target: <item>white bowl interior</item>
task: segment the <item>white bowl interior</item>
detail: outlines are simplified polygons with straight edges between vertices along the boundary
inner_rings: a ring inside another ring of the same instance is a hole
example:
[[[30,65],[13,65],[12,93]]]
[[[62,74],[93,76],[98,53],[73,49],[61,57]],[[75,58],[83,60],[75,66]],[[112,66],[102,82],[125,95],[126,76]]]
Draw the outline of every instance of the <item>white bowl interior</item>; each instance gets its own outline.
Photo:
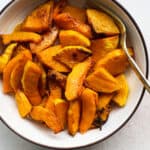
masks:
[[[49,129],[42,126],[35,122],[26,119],[22,119],[19,115],[16,106],[14,98],[10,96],[3,94],[2,89],[2,82],[0,85],[0,115],[2,119],[6,122],[8,126],[20,135],[29,140],[42,145],[50,147],[65,148],[84,146],[95,142],[101,140],[105,138],[119,128],[128,118],[132,113],[136,107],[142,94],[143,88],[141,84],[131,69],[126,74],[126,75],[130,89],[127,106],[121,109],[115,109],[111,114],[108,121],[103,127],[101,131],[98,129],[90,130],[85,134],[81,135],[79,132],[76,136],[72,137],[65,131],[55,135]],[[44,1],[38,0],[34,0],[30,1],[24,0],[19,0],[21,1],[16,1],[7,8],[7,10],[2,13],[0,17],[0,33],[8,33],[12,31],[16,24],[20,23],[31,10],[35,7]],[[127,27],[128,31],[128,40],[132,43],[132,47],[136,50],[135,55],[136,61],[144,73],[146,73],[146,58],[145,54],[144,47],[142,40],[136,28],[131,20],[123,10],[117,5],[113,1],[107,0],[99,0],[99,2],[105,5],[111,9],[122,18]],[[83,0],[76,0],[76,4],[83,4],[86,2]]]

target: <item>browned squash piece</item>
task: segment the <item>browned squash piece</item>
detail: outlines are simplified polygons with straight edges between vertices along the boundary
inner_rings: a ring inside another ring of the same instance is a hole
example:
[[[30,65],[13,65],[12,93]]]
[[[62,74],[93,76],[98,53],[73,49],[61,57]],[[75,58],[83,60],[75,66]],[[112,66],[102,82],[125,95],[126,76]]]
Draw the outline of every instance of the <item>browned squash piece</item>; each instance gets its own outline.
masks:
[[[58,83],[54,81],[55,82],[51,81],[49,84],[50,94],[47,101],[45,107],[49,110],[53,110],[51,111],[55,112],[54,100],[58,98],[60,98],[61,100],[62,96],[62,90]]]
[[[64,11],[63,10],[65,7],[67,3],[67,0],[62,0],[58,1],[55,1],[54,5],[53,18],[53,19],[57,18],[55,17]]]
[[[103,59],[99,60],[95,66],[94,70],[95,69],[96,70],[98,68],[103,67],[109,71],[112,75],[117,75],[121,73],[124,73],[127,68],[129,65],[127,58],[123,50],[119,49],[117,49],[107,54]],[[129,50],[132,57],[133,53],[132,49],[129,49]]]
[[[64,65],[54,59],[53,56],[54,56],[60,52],[62,51],[62,47],[59,45],[55,46],[54,46],[42,51],[38,53],[37,54],[38,57],[40,61],[41,62],[50,68],[55,70],[59,72],[69,72],[69,69]]]
[[[97,68],[97,70],[95,71],[86,78],[86,86],[98,92],[111,93],[120,89],[120,86],[118,82],[106,69],[102,68]]]
[[[20,89],[21,89],[22,85],[21,84],[21,79],[23,74],[24,68],[26,62],[21,62],[17,64],[16,65],[13,69],[11,73],[10,80],[10,84],[13,89],[15,92]]]
[[[47,75],[48,79],[49,79],[55,82],[59,83],[59,85],[63,88],[65,88],[67,76],[61,73],[56,71],[57,70],[49,70]]]
[[[67,121],[68,120],[67,126],[68,124],[68,130],[69,134],[73,135],[74,136],[77,132],[79,128],[80,115],[81,109],[80,102],[79,100],[76,100],[69,102],[68,117]]]
[[[48,30],[52,22],[52,18],[53,6],[53,0],[48,1],[50,2],[45,3],[42,5],[38,7],[26,18],[22,24],[22,30],[26,31],[39,32],[43,31]]]
[[[18,109],[20,116],[24,118],[25,117],[29,114],[32,108],[32,106],[29,101],[25,95],[22,91],[18,90],[15,95],[16,102],[18,107]]]
[[[12,58],[13,57],[14,57],[23,52],[24,51],[31,51],[29,49],[24,46],[20,44],[15,48],[15,52],[14,50]]]
[[[90,45],[91,44],[89,39],[80,33],[76,31],[70,30],[63,30],[61,31],[60,32],[59,37],[61,45],[64,46],[68,46],[73,45],[73,46],[75,45],[80,46],[89,47]]]
[[[27,50],[25,51],[24,51],[19,54],[11,59],[8,63],[4,69],[3,74],[3,89],[4,93],[8,93],[13,92],[13,90],[10,83],[10,77],[13,70],[16,65],[20,63],[24,63],[22,62],[26,63],[27,61],[32,59],[32,57],[31,53]]]
[[[64,7],[63,12],[64,13],[68,13],[74,18],[77,20],[79,20],[81,22],[85,23],[86,21],[86,13],[85,9],[73,6],[69,5],[68,5]]]
[[[43,34],[42,36],[43,38],[41,42],[37,43],[30,43],[30,48],[33,53],[36,53],[45,49],[49,47],[53,44],[57,37],[58,33],[58,28],[56,27],[54,27],[50,30],[52,31],[49,31]]]
[[[25,65],[23,75],[21,81],[23,89],[25,94],[28,98],[30,102],[32,105],[36,105],[40,104],[41,100],[42,100],[39,92],[38,86],[39,80],[41,76],[42,72],[39,66],[36,64],[30,61],[28,61]]]
[[[113,101],[119,106],[122,107],[126,105],[129,91],[129,88],[126,80],[125,75],[121,74],[122,75],[117,76],[117,78],[116,78],[120,85],[121,85],[121,89],[117,91],[117,94],[113,97]]]
[[[114,35],[119,34],[120,32],[117,26],[114,21],[110,16],[103,12],[99,10],[91,9],[87,9],[87,11],[86,11],[89,23],[91,24],[95,32],[99,34]]]
[[[58,117],[61,123],[62,128],[65,129],[67,121],[67,117],[68,107],[68,102],[62,99],[56,99],[54,100],[55,110],[56,116]]]
[[[68,100],[70,101],[75,99],[79,97],[81,95],[83,87],[83,83],[90,68],[92,64],[92,61],[90,57],[89,59],[88,59],[83,62],[78,64],[73,68],[71,73],[68,76],[66,86],[65,95],[67,99]]]
[[[64,13],[57,15],[54,19],[56,24],[61,28],[67,30],[73,30],[81,33],[87,37],[90,38],[92,37],[92,32],[90,26],[79,21],[75,19],[68,13]]]
[[[30,114],[30,116],[31,116],[33,120],[45,122],[46,125],[53,131],[55,132],[53,133],[57,133],[61,131],[62,129],[60,122],[56,115],[51,111],[41,106],[37,106],[33,107],[33,108]]]
[[[40,35],[36,33],[30,32],[15,32],[11,34],[5,34],[1,35],[2,37],[3,44],[6,45],[12,42],[33,42],[37,43],[41,41],[42,39]]]
[[[85,133],[91,126],[95,118],[96,112],[96,102],[98,99],[98,94],[90,89],[86,88],[87,89],[83,90],[81,97],[82,107],[81,119],[79,127],[79,129],[81,133]]]
[[[91,55],[91,50],[88,49],[82,46],[67,46],[63,48],[62,47],[61,51],[54,56],[55,59],[60,62],[67,66],[67,67],[72,68],[77,64],[83,61],[89,56]]]
[[[2,73],[5,67],[11,58],[16,47],[17,47],[17,43],[13,43],[9,45],[8,45],[5,50],[3,54],[0,56],[0,73]]]
[[[107,105],[99,114],[100,115],[98,115],[102,123],[105,123],[107,120],[112,109],[110,106],[111,105]]]
[[[47,82],[47,76],[46,72],[44,68],[40,62],[37,62],[37,64],[40,68],[42,72],[41,76],[39,80],[39,84],[40,86],[39,87],[40,95],[43,96],[47,95],[47,88],[46,90]]]
[[[103,58],[104,56],[118,47],[119,41],[119,36],[117,35],[115,36],[109,37],[97,39],[96,40],[92,40],[90,48],[92,51],[92,57],[94,62],[96,62]]]
[[[103,93],[99,96],[98,101],[97,109],[100,111],[104,109],[105,109],[112,99],[114,95],[114,93],[108,93],[110,94]]]

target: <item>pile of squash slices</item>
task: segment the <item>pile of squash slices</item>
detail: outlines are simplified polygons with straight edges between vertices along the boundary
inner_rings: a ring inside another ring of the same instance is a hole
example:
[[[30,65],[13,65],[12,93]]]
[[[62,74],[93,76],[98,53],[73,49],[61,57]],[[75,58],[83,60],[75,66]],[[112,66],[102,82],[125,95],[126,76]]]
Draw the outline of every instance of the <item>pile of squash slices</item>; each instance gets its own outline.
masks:
[[[120,31],[112,18],[102,11],[89,8],[79,8],[71,5],[65,0],[57,2],[51,0],[36,8],[25,18],[23,22],[17,25],[12,33],[0,35],[3,43],[4,49],[0,57],[0,71],[2,75],[3,85],[3,92],[6,94],[10,94],[14,95],[20,116],[24,118],[36,121],[50,128],[55,134],[67,129],[70,135],[75,135],[78,131],[83,134],[84,133],[91,129],[100,128],[106,122],[113,107],[122,107],[126,104],[129,91],[128,85],[124,74],[129,65],[127,58],[123,50],[119,46],[119,37]],[[132,48],[129,48],[130,56],[134,55]]]

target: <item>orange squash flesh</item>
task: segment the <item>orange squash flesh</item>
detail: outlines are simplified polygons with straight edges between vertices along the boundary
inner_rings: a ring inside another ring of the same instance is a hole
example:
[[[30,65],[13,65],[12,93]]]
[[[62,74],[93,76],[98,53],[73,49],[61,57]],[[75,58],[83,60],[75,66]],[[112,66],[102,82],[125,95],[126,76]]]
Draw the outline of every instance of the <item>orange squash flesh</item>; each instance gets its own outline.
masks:
[[[79,100],[75,100],[70,102],[69,102],[68,117],[68,130],[69,134],[73,135],[74,136],[78,130],[79,128],[80,114],[81,109],[80,102]]]
[[[83,62],[79,63],[73,68],[71,73],[68,76],[66,86],[65,95],[67,99],[68,100],[70,101],[75,99],[80,96],[82,91],[83,85],[83,83],[86,77],[86,75],[88,72],[92,64],[92,61],[90,57],[89,59],[88,59]]]
[[[87,88],[82,92],[81,98],[82,106],[82,113],[81,120],[79,128],[79,130],[81,133],[85,133],[91,126],[94,120],[96,113],[96,102],[98,99],[98,94],[95,92]]]
[[[54,133],[57,133],[61,131],[62,129],[61,125],[58,118],[56,116],[53,112],[41,106],[37,106],[33,107],[33,108],[30,114],[30,115],[32,118],[33,119],[37,121],[40,121],[45,122],[45,123],[48,127],[54,131]]]
[[[23,75],[21,81],[23,89],[25,94],[28,98],[30,101],[32,105],[36,105],[40,104],[41,100],[42,100],[39,92],[38,85],[39,80],[42,73],[42,72],[39,66],[36,64],[30,61],[28,61],[25,66],[24,69]]]
[[[13,92],[13,90],[10,83],[10,78],[12,71],[17,64],[20,63],[26,63],[27,61],[32,59],[31,53],[28,51],[24,51],[18,55],[9,61],[9,62],[4,69],[3,76],[3,89],[4,93],[8,93]]]

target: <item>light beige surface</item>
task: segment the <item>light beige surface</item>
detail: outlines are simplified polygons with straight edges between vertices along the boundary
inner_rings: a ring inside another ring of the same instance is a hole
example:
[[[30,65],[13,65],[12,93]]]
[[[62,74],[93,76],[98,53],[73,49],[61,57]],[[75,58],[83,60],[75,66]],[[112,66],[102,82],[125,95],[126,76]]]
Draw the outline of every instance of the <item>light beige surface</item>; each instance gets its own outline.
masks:
[[[83,148],[86,150],[125,150],[129,149],[136,150],[148,150],[150,149],[150,145],[149,141],[150,137],[150,98],[149,94],[146,93],[141,104],[139,108],[135,114],[132,118],[126,125],[124,128],[114,135],[105,141],[101,143],[95,145],[88,148]],[[146,40],[147,48],[150,49],[150,21],[148,21],[149,15],[148,11],[150,2],[146,0],[140,1],[132,0],[117,0],[122,4],[123,4],[128,11],[132,14],[132,16],[136,18],[136,21],[140,27]],[[32,144],[31,144],[23,140],[10,131],[7,127],[0,123],[0,150],[48,150]],[[9,1],[10,0],[0,0],[0,7],[3,7],[5,3]],[[149,51],[149,55],[150,57],[150,53]]]

